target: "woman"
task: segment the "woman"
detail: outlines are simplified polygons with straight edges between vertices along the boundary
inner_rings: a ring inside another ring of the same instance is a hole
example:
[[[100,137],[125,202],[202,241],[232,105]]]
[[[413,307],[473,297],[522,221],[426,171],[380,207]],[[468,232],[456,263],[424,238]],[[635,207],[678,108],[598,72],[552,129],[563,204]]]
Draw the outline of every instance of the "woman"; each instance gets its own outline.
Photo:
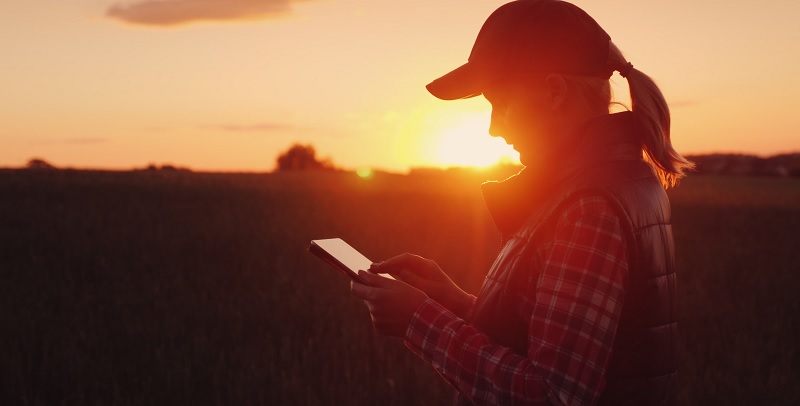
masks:
[[[513,178],[483,185],[484,200],[505,241],[476,298],[464,292],[432,261],[407,253],[373,265],[363,276],[366,284],[352,283],[352,293],[366,302],[376,328],[385,334],[402,337],[409,348],[434,367],[459,392],[461,404],[667,404],[673,397],[676,380],[675,271],[668,199],[663,189],[675,184],[692,165],[671,148],[669,108],[653,80],[629,64],[600,26],[577,6],[557,0],[519,0],[500,7],[484,22],[467,63],[427,85],[433,95],[448,100],[482,95],[493,105],[490,133],[513,145],[526,168]],[[610,114],[611,96],[609,78],[615,70],[628,80],[633,106],[630,112]],[[398,280],[385,279],[374,273],[389,273]]]

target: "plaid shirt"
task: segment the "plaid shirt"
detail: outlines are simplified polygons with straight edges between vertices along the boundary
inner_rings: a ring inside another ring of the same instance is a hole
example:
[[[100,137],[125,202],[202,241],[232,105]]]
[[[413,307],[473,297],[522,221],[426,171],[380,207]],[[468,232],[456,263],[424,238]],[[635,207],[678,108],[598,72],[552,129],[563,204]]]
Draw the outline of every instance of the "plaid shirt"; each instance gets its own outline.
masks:
[[[528,354],[520,354],[492,342],[489,336],[455,315],[437,302],[429,299],[417,309],[406,332],[405,345],[430,364],[468,400],[478,404],[512,403],[517,404],[552,404],[575,405],[596,403],[604,387],[606,369],[609,361],[627,284],[627,257],[619,219],[607,201],[599,197],[585,197],[566,207],[558,219],[552,241],[543,244],[535,250],[542,269],[532,269],[529,273],[521,310],[528,323]]]

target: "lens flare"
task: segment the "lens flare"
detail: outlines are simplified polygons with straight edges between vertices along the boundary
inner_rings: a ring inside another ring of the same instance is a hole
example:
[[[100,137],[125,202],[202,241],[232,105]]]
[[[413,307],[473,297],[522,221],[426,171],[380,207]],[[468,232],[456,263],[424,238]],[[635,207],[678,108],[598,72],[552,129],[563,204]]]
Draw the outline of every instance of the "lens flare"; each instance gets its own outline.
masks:
[[[488,132],[490,117],[490,112],[477,112],[467,113],[456,119],[452,125],[441,130],[437,146],[437,160],[441,166],[464,166],[485,167],[501,161],[519,162],[519,154],[501,138],[489,136]]]

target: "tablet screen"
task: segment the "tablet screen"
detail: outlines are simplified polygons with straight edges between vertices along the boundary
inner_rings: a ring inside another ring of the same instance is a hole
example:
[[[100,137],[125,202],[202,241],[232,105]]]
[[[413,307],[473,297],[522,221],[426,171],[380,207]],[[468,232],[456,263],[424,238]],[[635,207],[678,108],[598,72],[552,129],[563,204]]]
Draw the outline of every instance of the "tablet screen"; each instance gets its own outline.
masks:
[[[340,238],[332,238],[328,239],[312,240],[309,249],[310,251],[352,278],[362,282],[357,275],[359,270],[367,271],[373,262]],[[393,279],[390,275],[383,274],[382,276]]]

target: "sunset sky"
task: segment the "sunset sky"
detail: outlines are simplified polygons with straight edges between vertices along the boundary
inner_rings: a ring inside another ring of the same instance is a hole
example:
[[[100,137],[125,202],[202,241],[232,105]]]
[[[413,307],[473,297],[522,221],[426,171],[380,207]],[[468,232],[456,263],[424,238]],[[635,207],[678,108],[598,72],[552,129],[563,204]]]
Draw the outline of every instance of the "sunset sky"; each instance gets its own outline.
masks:
[[[61,167],[127,169],[165,163],[199,170],[272,171],[276,156],[295,142],[314,144],[319,154],[348,169],[369,167],[400,171],[417,166],[489,163],[508,152],[504,143],[487,135],[489,104],[481,98],[451,102],[435,100],[423,87],[431,80],[465,62],[482,22],[502,1],[448,0],[404,1],[368,0],[38,0],[4,0],[0,5],[0,167],[21,166],[35,156]],[[681,153],[738,152],[766,155],[800,150],[800,32],[797,28],[800,1],[693,0],[585,0],[573,2],[592,14],[636,67],[657,79],[673,109],[673,143]],[[626,82],[615,75],[617,85]]]

